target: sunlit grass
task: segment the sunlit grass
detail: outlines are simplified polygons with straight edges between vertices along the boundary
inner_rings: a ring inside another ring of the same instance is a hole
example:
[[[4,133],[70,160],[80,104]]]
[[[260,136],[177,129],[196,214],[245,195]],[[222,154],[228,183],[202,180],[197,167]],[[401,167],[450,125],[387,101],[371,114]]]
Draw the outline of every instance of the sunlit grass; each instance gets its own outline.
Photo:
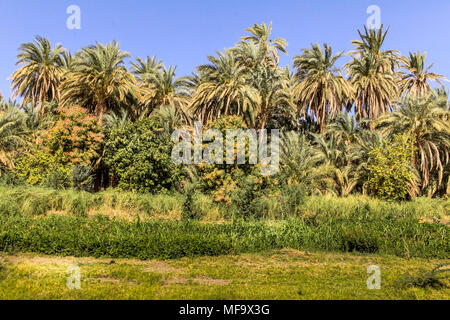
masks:
[[[425,288],[405,288],[397,286],[397,281],[406,274],[415,274],[421,269],[431,269],[444,260],[412,259],[408,260],[392,256],[306,252],[285,249],[254,254],[232,255],[213,257],[184,258],[164,261],[152,260],[147,261],[116,259],[113,264],[110,259],[59,257],[29,254],[8,255],[3,254],[0,259],[2,267],[0,273],[0,299],[450,299],[450,291],[448,287],[439,289]],[[69,290],[66,285],[67,269],[71,265],[79,265],[81,272],[81,290]],[[381,272],[381,290],[368,290],[366,282],[368,277],[367,270],[368,265],[379,265]],[[445,285],[450,285],[450,281],[446,280]]]

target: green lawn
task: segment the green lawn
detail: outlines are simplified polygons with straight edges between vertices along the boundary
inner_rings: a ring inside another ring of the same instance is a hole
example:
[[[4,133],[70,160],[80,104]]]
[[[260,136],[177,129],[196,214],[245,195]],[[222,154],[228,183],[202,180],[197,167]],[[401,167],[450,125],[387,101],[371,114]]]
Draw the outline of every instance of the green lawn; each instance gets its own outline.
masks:
[[[149,260],[115,259],[113,264],[110,259],[63,257],[29,254],[19,254],[15,255],[0,253],[0,299],[450,299],[449,279],[443,281],[447,287],[437,289],[413,287],[405,288],[396,282],[406,274],[417,275],[421,273],[421,269],[430,270],[436,265],[450,262],[443,260],[414,258],[409,260],[394,256],[366,254],[307,252],[285,249],[255,254],[232,255],[212,257],[183,258],[163,261],[159,260]],[[68,267],[75,264],[81,268],[81,290],[69,290],[66,285]],[[381,271],[381,290],[367,290],[367,268],[371,265],[378,265]]]

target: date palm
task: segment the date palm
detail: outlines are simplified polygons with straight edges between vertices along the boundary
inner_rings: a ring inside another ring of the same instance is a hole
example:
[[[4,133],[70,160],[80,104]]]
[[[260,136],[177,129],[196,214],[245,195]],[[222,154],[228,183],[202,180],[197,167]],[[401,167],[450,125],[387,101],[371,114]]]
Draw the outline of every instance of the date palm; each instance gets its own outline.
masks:
[[[193,95],[191,102],[191,109],[194,114],[199,116],[205,123],[212,121],[223,114],[227,115],[231,114],[247,116],[248,119],[255,111],[260,101],[260,97],[256,89],[249,85],[249,75],[246,68],[238,63],[230,49],[223,52],[218,52],[216,56],[209,56],[208,59],[210,63],[196,67],[199,74],[198,86]]]
[[[429,81],[435,81],[442,86],[441,80],[447,80],[444,76],[436,73],[429,72],[433,65],[426,66],[425,62],[427,54],[422,54],[418,51],[414,53],[409,53],[409,57],[402,57],[401,62],[402,62],[402,66],[406,71],[401,74],[401,92],[406,95],[419,97],[424,96],[430,92],[431,88]]]
[[[259,129],[265,129],[267,123],[271,116],[277,111],[291,112],[291,111],[295,110],[292,88],[290,78],[286,72],[277,68],[274,68],[268,64],[264,64],[258,66],[250,72],[250,80],[249,84],[258,92],[259,98],[257,101],[256,107],[249,117],[249,124],[253,127]]]
[[[374,60],[379,61],[378,65],[379,71],[389,71],[394,72],[399,63],[398,58],[399,51],[395,50],[383,50],[382,48],[389,29],[383,30],[383,25],[381,25],[379,30],[372,29],[368,29],[364,25],[364,34],[359,29],[358,32],[360,39],[358,40],[353,40],[352,44],[356,46],[356,48],[347,54],[352,55],[355,57],[362,58],[365,54],[369,53],[373,56]]]
[[[314,44],[311,49],[303,49],[302,55],[294,57],[294,67],[297,69],[296,76],[298,83],[295,87],[294,91],[301,105],[305,106],[308,113],[316,118],[320,128],[321,132],[325,132],[325,127],[328,117],[334,118],[341,110],[348,100],[352,95],[352,87],[342,75],[340,70],[334,66],[336,61],[342,56],[343,52],[333,55],[331,47],[324,43],[324,51],[318,44]]]
[[[269,38],[272,32],[272,22],[268,25],[261,23],[260,25],[254,24],[251,28],[247,28],[246,31],[251,34],[243,37],[239,40],[253,43],[258,45],[259,52],[258,56],[264,59],[269,56],[273,64],[277,66],[279,62],[279,52],[283,53],[287,55],[287,51],[286,48],[288,44],[286,40],[282,38],[270,39]]]
[[[131,63],[132,66],[131,69],[132,72],[140,83],[144,83],[151,82],[156,73],[163,69],[163,65],[161,60],[156,60],[156,56],[151,57],[147,56],[145,60],[140,59],[142,58],[137,58],[136,61]]]
[[[95,114],[99,116],[101,122],[104,114],[109,110],[116,110],[131,97],[135,97],[139,95],[138,89],[135,83],[135,77],[124,67],[124,59],[131,55],[127,52],[121,51],[118,43],[114,41],[106,45],[98,43],[94,46],[89,46],[84,48],[76,54],[72,66],[73,70],[66,75],[67,79],[62,84],[62,106],[69,106],[75,104],[79,105],[88,109]]]
[[[164,106],[174,106],[182,116],[185,121],[189,121],[190,115],[188,108],[188,96],[184,94],[185,80],[184,78],[177,78],[175,73],[176,69],[175,67],[171,67],[167,68],[163,67],[152,74],[148,74],[148,77],[141,86],[143,99],[142,100],[147,114]]]
[[[438,184],[440,185],[444,182],[443,178],[445,169],[449,162],[450,142],[450,127],[449,118],[450,112],[447,97],[433,93],[421,98],[413,97],[406,97],[394,112],[386,114],[377,121],[378,126],[386,136],[391,136],[397,133],[408,134],[415,140],[416,151],[413,160],[413,166],[421,173],[422,183],[422,189],[426,188],[429,183],[431,175],[436,171],[438,178]]]
[[[366,118],[375,119],[384,113],[391,110],[393,104],[399,96],[398,91],[397,80],[394,74],[389,70],[381,66],[385,62],[381,59],[376,59],[372,53],[367,53],[358,58],[353,58],[351,62],[346,65],[349,75],[349,79],[354,91],[353,99],[356,117],[360,120]]]
[[[391,110],[391,106],[399,96],[398,83],[399,79],[396,71],[399,64],[398,57],[398,51],[394,50],[383,50],[382,47],[389,29],[383,31],[383,24],[378,30],[368,29],[364,25],[364,33],[358,30],[360,40],[355,40],[351,43],[357,47],[348,53],[354,56],[351,61],[346,66],[350,81],[354,89],[354,101],[355,113],[358,119],[364,118],[375,119],[384,112]]]
[[[59,87],[63,73],[63,60],[62,55],[67,51],[59,44],[52,48],[50,41],[44,37],[37,36],[33,43],[25,43],[20,46],[20,51],[17,56],[18,60],[16,64],[21,67],[10,76],[12,82],[13,98],[20,96],[23,97],[23,104],[31,103],[40,107],[46,102],[60,99]]]

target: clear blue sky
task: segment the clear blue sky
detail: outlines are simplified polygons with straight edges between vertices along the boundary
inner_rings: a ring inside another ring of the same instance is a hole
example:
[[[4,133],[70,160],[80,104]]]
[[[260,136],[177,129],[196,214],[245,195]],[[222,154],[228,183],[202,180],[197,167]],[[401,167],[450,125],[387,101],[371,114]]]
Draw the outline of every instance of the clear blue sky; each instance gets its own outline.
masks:
[[[7,79],[15,69],[17,50],[21,43],[32,41],[35,35],[47,36],[53,44],[58,42],[73,52],[96,41],[105,43],[114,39],[120,42],[122,49],[130,52],[133,58],[156,55],[167,65],[177,65],[177,76],[190,74],[198,64],[206,63],[206,56],[233,45],[245,34],[245,29],[254,23],[273,22],[273,36],[287,38],[289,56],[281,59],[283,65],[290,64],[292,57],[314,42],[331,44],[335,51],[352,49],[350,41],[357,38],[357,30],[366,23],[368,16],[366,10],[369,5],[378,5],[381,9],[381,22],[391,27],[385,47],[400,50],[402,54],[417,50],[428,51],[428,61],[436,63],[432,70],[450,77],[450,1],[446,0],[388,0],[384,1],[366,0],[190,0],[155,1],[151,0],[37,0],[0,0],[0,29],[2,45],[0,52],[0,89],[5,97],[10,97],[10,83]],[[81,30],[70,30],[65,26],[68,15],[65,11],[69,5],[78,5],[81,9]]]

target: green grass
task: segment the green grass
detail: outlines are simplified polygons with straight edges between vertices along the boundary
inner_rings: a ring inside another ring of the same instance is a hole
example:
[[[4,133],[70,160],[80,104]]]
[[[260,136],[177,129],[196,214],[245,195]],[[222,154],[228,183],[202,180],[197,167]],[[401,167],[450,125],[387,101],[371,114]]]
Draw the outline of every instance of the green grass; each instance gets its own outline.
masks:
[[[181,219],[183,204],[185,196],[179,193],[163,194],[140,194],[115,190],[109,190],[93,194],[70,190],[57,190],[28,186],[14,187],[0,186],[0,215],[19,213],[30,216],[40,216],[55,212],[75,216],[85,217],[91,215],[101,214],[133,220],[139,215],[140,219],[156,218]],[[283,212],[283,217],[292,217],[292,216],[327,220],[338,217],[359,216],[381,217],[417,218],[429,221],[439,220],[445,223],[450,223],[450,199],[440,199],[418,198],[412,201],[398,202],[390,202],[359,195],[345,198],[329,196],[318,196],[308,197],[297,213]],[[192,203],[193,214],[204,221],[215,222],[223,222],[229,215],[230,208],[215,203],[209,195],[196,194]],[[276,200],[261,199],[261,205],[255,208],[261,211],[256,216],[263,217],[270,217],[264,220],[273,220],[280,215],[270,210],[278,211]]]
[[[329,251],[378,253],[409,257],[447,258],[450,256],[449,227],[439,223],[421,223],[415,219],[384,217],[386,218],[354,217],[342,217],[324,221],[293,219],[278,221],[260,221],[256,222],[236,221],[229,223],[206,223],[195,221],[162,220],[130,221],[99,216],[92,218],[52,215],[37,218],[21,215],[4,216],[0,217],[0,251],[10,252],[27,251],[49,254],[102,257],[101,256],[144,259],[207,255],[211,256],[233,253],[258,252],[270,249],[280,249],[284,248],[325,250]]]
[[[154,260],[145,261],[124,259],[118,259],[111,265],[109,259],[59,257],[29,254],[20,254],[14,255],[0,254],[0,300],[7,299],[258,299],[441,299],[450,300],[450,280],[443,280],[445,286],[437,288],[427,287],[399,286],[398,282],[406,276],[419,274],[421,269],[430,270],[444,260],[414,258],[409,260],[393,256],[366,254],[342,254],[318,252],[305,252],[293,250],[273,250],[255,254],[228,255],[213,257],[184,258],[164,261]],[[381,290],[367,290],[367,267],[374,264],[381,268]],[[66,285],[68,275],[67,268],[71,265],[79,265],[81,273],[81,290],[69,290]]]

